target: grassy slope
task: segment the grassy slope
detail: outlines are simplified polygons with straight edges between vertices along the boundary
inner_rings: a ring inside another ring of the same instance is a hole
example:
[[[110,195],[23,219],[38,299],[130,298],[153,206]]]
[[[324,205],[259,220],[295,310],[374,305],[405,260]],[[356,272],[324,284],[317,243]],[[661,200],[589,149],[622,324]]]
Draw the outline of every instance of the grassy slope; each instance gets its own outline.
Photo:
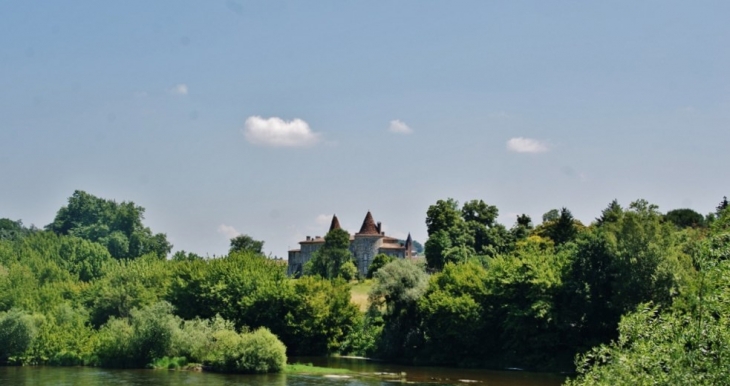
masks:
[[[366,311],[369,305],[368,300],[368,294],[373,284],[372,278],[364,281],[351,284],[351,301],[359,307],[362,312]]]

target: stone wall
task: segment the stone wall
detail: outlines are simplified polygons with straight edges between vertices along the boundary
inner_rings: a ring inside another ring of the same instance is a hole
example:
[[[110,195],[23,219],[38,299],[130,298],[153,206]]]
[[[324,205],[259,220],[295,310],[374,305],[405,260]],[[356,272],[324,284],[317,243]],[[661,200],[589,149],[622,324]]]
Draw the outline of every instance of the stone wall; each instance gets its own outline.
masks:
[[[300,246],[300,251],[289,251],[289,258],[288,267],[287,271],[289,275],[301,274],[303,269],[304,264],[308,262],[312,257],[313,253],[321,247],[324,243],[302,243]]]
[[[377,253],[383,241],[383,237],[380,235],[356,235],[350,245],[350,250],[356,260],[356,264],[358,271],[361,275],[366,275],[370,264]]]

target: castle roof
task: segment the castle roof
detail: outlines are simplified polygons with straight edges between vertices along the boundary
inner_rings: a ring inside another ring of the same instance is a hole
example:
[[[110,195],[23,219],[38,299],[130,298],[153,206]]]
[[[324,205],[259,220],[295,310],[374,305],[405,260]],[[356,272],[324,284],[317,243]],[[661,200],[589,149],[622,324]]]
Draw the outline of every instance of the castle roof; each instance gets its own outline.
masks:
[[[333,216],[329,230],[330,231],[334,230],[335,229],[341,229],[341,227],[338,219],[336,215],[337,214],[333,215]]]
[[[362,225],[360,231],[356,234],[363,235],[380,235],[380,233],[370,211],[368,211]]]

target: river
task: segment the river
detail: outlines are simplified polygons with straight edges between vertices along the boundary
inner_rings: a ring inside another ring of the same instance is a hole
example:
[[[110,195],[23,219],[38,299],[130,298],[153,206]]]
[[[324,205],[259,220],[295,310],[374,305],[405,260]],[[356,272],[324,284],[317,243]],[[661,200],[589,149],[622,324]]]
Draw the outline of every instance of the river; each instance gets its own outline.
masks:
[[[86,367],[0,367],[0,385],[39,386],[135,386],[150,385],[228,386],[237,385],[270,386],[276,385],[315,386],[323,385],[362,386],[391,384],[393,383],[372,377],[340,378],[329,378],[321,376],[275,374],[263,375],[241,375],[159,370],[117,370]],[[293,358],[293,361],[331,367],[348,368],[358,373],[371,374],[377,372],[406,373],[406,381],[411,384],[446,385],[475,383],[492,386],[556,386],[561,384],[565,377],[559,375],[509,371],[400,366],[347,358]]]

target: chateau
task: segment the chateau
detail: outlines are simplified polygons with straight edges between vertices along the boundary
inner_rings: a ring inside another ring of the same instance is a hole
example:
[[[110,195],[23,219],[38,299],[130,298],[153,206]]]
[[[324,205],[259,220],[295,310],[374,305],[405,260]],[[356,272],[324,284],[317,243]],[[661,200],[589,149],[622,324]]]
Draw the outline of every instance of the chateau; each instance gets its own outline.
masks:
[[[350,244],[349,249],[353,256],[359,273],[365,275],[374,257],[378,254],[384,254],[399,258],[412,257],[412,241],[410,233],[405,243],[401,243],[398,239],[384,235],[380,221],[376,224],[369,210],[362,224],[360,231],[350,236]],[[305,240],[299,242],[301,248],[288,251],[288,275],[301,274],[303,265],[312,258],[312,254],[320,248],[325,242],[324,238],[319,236],[313,237],[307,236]],[[338,218],[334,214],[329,230],[341,229]]]

